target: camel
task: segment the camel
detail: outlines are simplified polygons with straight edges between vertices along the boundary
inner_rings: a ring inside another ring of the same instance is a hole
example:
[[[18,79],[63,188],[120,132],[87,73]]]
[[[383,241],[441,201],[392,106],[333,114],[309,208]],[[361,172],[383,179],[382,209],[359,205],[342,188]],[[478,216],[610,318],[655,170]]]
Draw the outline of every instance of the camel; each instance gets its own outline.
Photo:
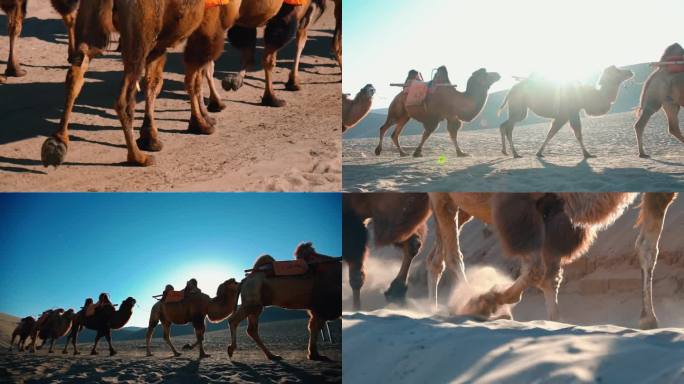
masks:
[[[18,335],[19,339],[17,345],[18,351],[23,351],[25,343],[27,339],[33,332],[36,325],[36,319],[31,316],[27,316],[29,317],[22,318],[12,333],[12,337],[11,342],[9,347],[9,351],[11,351],[14,344],[14,340]]]
[[[222,321],[235,311],[237,306],[238,283],[232,278],[221,283],[217,289],[216,297],[212,298],[203,293],[189,294],[184,297],[182,301],[169,303],[162,301],[156,302],[151,311],[146,336],[146,346],[147,356],[153,356],[150,347],[150,341],[155,328],[160,321],[164,332],[164,339],[176,357],[181,355],[172,344],[170,338],[170,329],[172,324],[183,324],[192,323],[195,330],[197,341],[195,345],[199,344],[199,358],[210,357],[204,350],[203,341],[206,328],[205,321],[206,316],[212,324]]]
[[[446,264],[459,280],[467,283],[463,258],[459,244],[459,234],[461,227],[473,217],[495,227],[504,253],[517,256],[521,261],[521,274],[510,287],[503,289],[493,288],[488,292],[467,302],[464,312],[488,318],[503,305],[519,303],[523,292],[527,287],[536,287],[544,293],[549,320],[558,321],[560,317],[557,294],[563,275],[563,268],[583,255],[592,244],[598,231],[612,224],[636,198],[637,193],[525,193],[515,194],[497,193],[430,193],[430,202],[437,225],[438,241],[427,259],[429,294],[431,302],[437,305],[437,288]],[[643,193],[636,227],[640,230],[635,246],[642,270],[642,310],[639,325],[643,330],[659,327],[652,303],[652,282],[662,228],[668,207],[676,197],[676,193]]]
[[[0,83],[6,82],[6,76],[15,77],[21,77],[25,76],[27,72],[21,68],[21,65],[16,53],[16,41],[21,33],[23,21],[27,11],[27,4],[28,0],[0,0],[0,8],[8,15],[8,34],[10,42],[9,56],[7,62],[7,67],[5,72],[5,76],[0,76]]]
[[[70,63],[76,51],[75,42],[75,38],[76,16],[80,0],[50,0],[53,7],[61,16],[67,29],[68,41],[68,60]]]
[[[507,156],[506,145],[507,138],[514,158],[521,158],[513,144],[512,135],[514,126],[526,118],[529,109],[541,117],[553,119],[552,125],[544,142],[535,156],[542,158],[545,147],[565,124],[569,122],[579,143],[585,158],[593,158],[584,145],[581,128],[580,110],[584,110],[589,116],[602,116],[609,112],[617,96],[622,83],[634,76],[633,72],[610,66],[604,70],[598,82],[598,89],[593,86],[574,84],[557,85],[540,78],[533,77],[523,80],[511,88],[499,110],[508,105],[508,119],[500,125],[500,129],[502,144],[502,153]]]
[[[132,309],[136,302],[135,298],[129,297],[121,303],[118,311],[111,306],[107,306],[96,309],[95,313],[91,316],[86,316],[86,308],[85,307],[73,318],[71,330],[62,352],[64,354],[68,353],[69,340],[71,341],[75,355],[80,354],[76,345],[78,334],[84,327],[98,332],[91,352],[91,355],[97,355],[97,345],[101,337],[105,337],[109,346],[110,357],[114,355],[118,352],[112,347],[111,338],[111,330],[121,329],[128,321],[132,315]]]
[[[466,91],[460,92],[450,85],[447,77],[445,86],[437,86],[432,89],[422,106],[406,106],[407,93],[403,91],[395,97],[390,105],[386,121],[380,128],[380,140],[374,154],[381,155],[384,136],[388,129],[397,124],[391,139],[402,157],[407,155],[399,144],[399,137],[404,127],[412,118],[423,124],[424,130],[421,142],[414,152],[413,157],[421,157],[423,146],[428,138],[438,127],[442,120],[447,120],[447,129],[455,146],[458,157],[469,156],[459,148],[457,135],[463,121],[469,122],[476,118],[483,109],[487,99],[490,87],[502,77],[498,73],[487,72],[485,67],[474,72],[468,81]],[[446,75],[446,69],[442,66],[440,70]]]
[[[355,310],[361,310],[360,292],[365,280],[364,264],[368,249],[368,233],[364,222],[370,217],[376,246],[393,245],[402,249],[403,255],[401,268],[385,294],[386,299],[390,302],[405,303],[409,267],[414,257],[419,253],[426,235],[427,228],[426,223],[431,213],[427,194],[413,193],[375,193],[371,194],[343,194],[343,258],[349,268],[349,283],[353,292],[353,305]]]
[[[644,158],[650,158],[645,152],[643,145],[643,136],[644,130],[651,116],[662,108],[667,116],[669,129],[669,133],[684,144],[684,137],[680,131],[678,115],[680,107],[684,106],[684,72],[674,73],[670,73],[667,66],[659,66],[649,77],[644,84],[641,96],[640,107],[637,112],[638,118],[634,126],[638,145],[639,157]],[[668,57],[679,57],[679,60],[684,60],[684,48],[680,45],[676,43],[667,48],[660,61],[663,62],[668,61]]]
[[[50,313],[43,324],[38,329],[38,336],[44,341],[38,348],[40,350],[47,340],[50,340],[50,344],[49,353],[53,353],[54,342],[61,337],[69,333],[72,323],[72,321],[75,316],[73,308],[66,311],[59,309]]]
[[[327,357],[319,353],[317,343],[320,332],[327,321],[334,320],[341,316],[341,263],[334,258],[318,254],[308,242],[297,247],[295,254],[299,257],[303,254],[315,255],[316,264],[309,264],[311,272],[304,275],[288,276],[270,276],[259,268],[264,265],[273,263],[276,259],[266,254],[257,259],[251,272],[240,284],[241,305],[228,319],[231,332],[231,343],[228,347],[228,354],[231,359],[237,347],[236,338],[237,326],[248,317],[247,333],[256,343],[268,359],[280,361],[281,357],[271,352],[264,344],[259,335],[259,317],[265,306],[276,306],[287,309],[307,310],[309,315],[308,329],[309,333],[308,352],[307,356],[309,360],[330,361]]]
[[[342,69],[342,0],[334,0],[335,8],[335,15],[336,25],[333,38],[332,51],[341,69]]]
[[[348,94],[343,94],[342,100],[343,104],[342,109],[342,130],[343,134],[347,130],[352,128],[358,124],[363,119],[367,116],[371,109],[372,105],[372,99],[376,91],[374,87],[370,84],[366,84],[357,94],[354,99],[351,99]]]
[[[298,12],[298,7],[285,4],[280,0],[231,1],[226,5],[205,8],[205,0],[160,0],[155,2],[142,0],[93,0],[80,4],[76,20],[76,49],[66,80],[67,95],[63,114],[57,131],[43,143],[40,156],[45,166],[59,166],[65,159],[69,145],[68,125],[75,101],[84,83],[84,76],[92,59],[100,55],[108,46],[111,34],[118,30],[120,34],[120,45],[124,66],[124,76],[115,108],[123,129],[128,152],[127,159],[129,164],[140,166],[154,165],[154,157],[141,151],[160,151],[163,145],[159,137],[155,121],[155,101],[162,88],[166,50],[187,39],[184,53],[185,69],[185,82],[191,104],[191,115],[188,132],[198,134],[212,134],[215,130],[215,120],[209,116],[202,97],[202,80],[208,66],[222,54],[225,31],[236,25],[252,28],[271,22],[266,34],[265,68],[269,85],[277,50],[283,46],[289,38],[287,31],[294,23],[292,14]],[[136,88],[143,71],[145,72],[145,95],[146,101],[145,116],[138,141],[134,140],[133,134]],[[264,98],[266,104],[276,99],[268,85]],[[234,39],[239,42],[250,36],[239,36]]]

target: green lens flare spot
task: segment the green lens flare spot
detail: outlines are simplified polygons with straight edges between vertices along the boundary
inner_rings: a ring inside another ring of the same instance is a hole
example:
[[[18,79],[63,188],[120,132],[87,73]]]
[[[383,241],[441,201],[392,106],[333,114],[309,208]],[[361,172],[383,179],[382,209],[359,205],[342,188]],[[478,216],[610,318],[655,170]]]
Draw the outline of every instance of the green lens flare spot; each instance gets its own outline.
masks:
[[[440,155],[437,160],[437,163],[440,165],[444,165],[446,162],[446,156],[444,155]]]

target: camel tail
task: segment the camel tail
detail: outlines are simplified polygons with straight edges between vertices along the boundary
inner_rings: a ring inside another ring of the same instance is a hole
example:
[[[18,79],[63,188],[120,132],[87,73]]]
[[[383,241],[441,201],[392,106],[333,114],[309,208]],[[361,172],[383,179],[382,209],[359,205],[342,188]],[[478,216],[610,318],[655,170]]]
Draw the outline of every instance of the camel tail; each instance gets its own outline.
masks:
[[[115,30],[113,19],[115,11],[115,0],[89,0],[81,3],[77,13],[76,24],[76,48],[85,43],[88,47],[103,50],[108,48],[110,41],[110,36]]]
[[[312,20],[311,24],[316,24],[314,23],[318,22],[325,12],[327,8],[328,2],[328,0],[312,0],[312,6],[316,6],[314,7],[317,9],[312,12],[317,12],[316,16]]]

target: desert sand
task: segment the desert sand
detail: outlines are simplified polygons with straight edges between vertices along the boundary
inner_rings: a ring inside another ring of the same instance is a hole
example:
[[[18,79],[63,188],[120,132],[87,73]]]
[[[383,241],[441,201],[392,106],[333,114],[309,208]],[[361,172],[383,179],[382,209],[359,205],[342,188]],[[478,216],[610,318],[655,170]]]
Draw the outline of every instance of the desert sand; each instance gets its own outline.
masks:
[[[501,153],[501,140],[498,128],[465,130],[459,132],[459,145],[470,157],[458,158],[451,140],[443,125],[425,144],[422,158],[400,157],[389,138],[391,131],[385,136],[384,151],[379,157],[374,154],[378,138],[343,139],[343,190],[351,192],[384,191],[497,191],[518,192],[555,191],[591,192],[602,191],[664,191],[681,190],[684,186],[684,145],[668,134],[667,123],[664,113],[660,112],[651,119],[644,134],[646,151],[651,155],[652,159],[640,159],[637,154],[636,140],[633,128],[635,112],[624,112],[597,118],[583,118],[583,137],[588,150],[598,158],[584,160],[578,142],[569,126],[563,128],[548,145],[543,159],[538,159],[535,155],[545,138],[551,123],[542,123],[515,127],[513,135],[516,148],[523,158],[514,159]],[[420,141],[420,136],[413,135],[400,138],[405,151],[411,154]],[[680,112],[680,120],[684,121],[684,112]]]
[[[311,362],[306,359],[306,347],[307,343],[306,320],[289,320],[260,324],[261,337],[274,353],[280,354],[284,359],[280,361],[268,361],[246,334],[244,324],[238,331],[238,349],[231,362],[227,355],[228,331],[224,330],[207,333],[205,347],[211,357],[198,361],[197,351],[182,351],[182,356],[175,358],[162,339],[153,339],[153,357],[145,357],[145,339],[114,342],[119,353],[112,358],[107,355],[106,343],[100,343],[98,356],[91,356],[87,353],[92,344],[83,342],[80,346],[82,356],[64,355],[60,351],[64,340],[60,339],[56,353],[49,355],[45,349],[37,351],[35,355],[15,351],[8,353],[5,344],[0,351],[0,382],[33,383],[83,382],[130,383],[280,383],[287,382],[312,383],[341,382],[341,342],[339,321],[329,323],[334,343],[320,343],[322,353],[331,358],[335,362]],[[177,348],[194,340],[194,335],[171,337]],[[0,339],[5,342],[4,333]],[[4,325],[4,317],[0,321]]]
[[[343,277],[343,357],[345,364],[342,378],[353,382],[364,375],[373,382],[510,382],[514,383],[557,382],[684,382],[684,241],[681,236],[684,226],[684,199],[679,198],[670,209],[660,243],[660,255],[654,277],[654,306],[662,328],[650,331],[637,330],[641,303],[641,280],[639,264],[633,248],[637,232],[632,228],[638,212],[635,204],[611,227],[599,233],[597,240],[584,257],[567,267],[559,296],[561,322],[547,322],[543,296],[535,289],[526,290],[521,303],[511,309],[514,319],[479,322],[464,316],[450,316],[450,312],[466,299],[451,275],[445,273],[440,286],[440,309],[436,311],[427,304],[427,273],[424,267],[424,260],[434,240],[434,230],[430,230],[426,245],[415,259],[410,271],[407,308],[387,306],[382,294],[399,269],[401,253],[390,247],[372,249],[368,261],[367,279],[362,292],[362,312],[351,312],[351,294],[345,270]],[[495,234],[480,222],[474,221],[464,226],[460,239],[470,283],[476,292],[484,292],[496,284],[503,284],[518,274],[519,262],[503,255]]]
[[[221,91],[228,108],[213,116],[219,120],[216,133],[210,136],[186,135],[190,109],[183,81],[182,44],[169,53],[163,90],[157,102],[157,121],[164,150],[156,155],[157,165],[144,169],[125,166],[126,154],[123,133],[113,107],[122,76],[122,67],[119,53],[109,52],[91,64],[83,91],[76,103],[70,131],[71,142],[65,165],[57,169],[43,167],[40,160],[40,150],[43,140],[56,130],[64,103],[67,49],[65,26],[47,0],[29,1],[28,15],[18,47],[18,54],[28,74],[25,78],[11,78],[0,87],[0,185],[1,191],[339,191],[341,183],[340,147],[341,71],[329,54],[334,21],[332,5],[310,32],[300,68],[302,91],[290,92],[283,89],[294,55],[294,44],[290,43],[281,53],[275,73],[276,91],[289,104],[284,108],[267,108],[259,105],[264,84],[260,65],[247,75],[246,85],[236,93]],[[227,72],[239,69],[239,53],[226,42],[226,51],[216,64],[216,79],[222,79]],[[0,37],[0,62],[4,71],[9,44],[5,32]],[[140,93],[136,110],[136,128],[142,124],[144,98]],[[7,18],[4,14],[0,16],[0,30],[6,31]],[[259,50],[256,62],[262,61]]]

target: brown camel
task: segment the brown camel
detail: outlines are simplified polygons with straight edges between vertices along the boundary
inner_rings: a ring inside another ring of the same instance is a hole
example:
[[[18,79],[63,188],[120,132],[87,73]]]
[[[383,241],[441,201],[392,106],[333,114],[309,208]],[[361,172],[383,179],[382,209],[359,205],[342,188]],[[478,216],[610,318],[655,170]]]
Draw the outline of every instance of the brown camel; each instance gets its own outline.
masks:
[[[282,358],[272,353],[264,344],[259,335],[258,324],[259,317],[265,306],[276,306],[287,309],[307,310],[309,315],[308,329],[309,333],[308,352],[308,359],[326,361],[330,360],[318,352],[317,341],[322,328],[328,321],[338,319],[341,315],[341,263],[333,258],[315,253],[316,264],[309,264],[310,271],[304,275],[288,276],[269,276],[267,272],[258,270],[261,266],[275,262],[272,256],[266,255],[259,257],[255,263],[252,271],[240,284],[241,304],[237,311],[229,317],[229,324],[231,332],[231,343],[228,348],[228,354],[231,358],[237,348],[236,337],[237,327],[244,319],[248,318],[247,332],[269,360],[278,360]],[[302,247],[311,247],[311,251],[315,252],[309,242],[299,246],[294,254],[299,255]]]
[[[86,307],[79,311],[73,319],[71,330],[62,352],[64,354],[68,353],[69,340],[73,344],[74,355],[80,354],[76,345],[78,334],[84,327],[98,332],[90,355],[98,355],[96,348],[100,338],[104,336],[108,342],[110,355],[111,357],[117,353],[112,346],[111,339],[111,331],[123,328],[132,315],[132,311],[136,301],[133,297],[127,297],[121,304],[118,310],[111,306],[105,306],[96,309],[94,314],[90,316],[86,316]]]
[[[142,153],[140,149],[157,152],[162,149],[154,117],[155,101],[162,87],[166,50],[187,39],[184,55],[186,70],[185,82],[191,103],[191,117],[188,130],[192,133],[211,134],[215,129],[215,120],[209,116],[202,98],[202,79],[209,64],[221,55],[225,31],[237,25],[255,28],[276,17],[279,21],[268,30],[266,44],[265,67],[268,79],[275,63],[275,52],[288,41],[286,30],[294,24],[291,15],[298,7],[283,5],[281,0],[232,1],[227,5],[205,8],[205,0],[161,0],[157,1],[133,0],[91,0],[80,5],[76,22],[76,50],[67,77],[66,85],[67,91],[66,103],[58,131],[44,142],[41,153],[43,164],[57,166],[63,163],[68,149],[68,124],[75,101],[84,83],[84,76],[92,59],[100,55],[107,47],[112,32],[119,31],[124,68],[124,77],[115,107],[123,128],[128,152],[128,163],[145,167],[154,163],[153,156]],[[145,76],[146,109],[139,140],[135,141],[133,135],[136,88],[144,70]]]
[[[598,82],[598,89],[593,86],[575,84],[559,85],[548,82],[544,79],[532,77],[524,80],[513,86],[507,95],[500,109],[504,108],[508,103],[508,119],[500,125],[502,144],[502,153],[507,156],[506,145],[507,138],[514,158],[521,158],[514,146],[512,136],[514,126],[526,118],[529,109],[539,116],[553,119],[552,125],[544,142],[536,155],[542,158],[544,149],[549,142],[565,124],[569,122],[580,145],[585,158],[594,158],[586,149],[582,139],[580,112],[583,108],[589,116],[601,116],[608,113],[617,97],[621,84],[634,76],[631,71],[611,66],[604,70]]]
[[[680,131],[678,114],[681,107],[684,106],[684,72],[671,73],[667,66],[659,66],[649,77],[644,84],[641,96],[640,108],[638,110],[638,119],[634,127],[637,139],[639,155],[642,159],[650,157],[645,152],[643,146],[643,136],[644,130],[651,116],[662,108],[667,116],[669,129],[669,133],[684,144],[684,137]],[[680,61],[684,60],[684,48],[680,45],[676,43],[667,48],[660,61],[662,62],[669,61],[669,57],[676,58]]]
[[[517,194],[493,193],[430,193],[430,202],[437,222],[439,241],[427,259],[430,300],[437,305],[437,289],[445,264],[462,281],[466,282],[465,269],[458,239],[461,226],[473,217],[496,227],[504,253],[520,257],[522,265],[520,275],[511,286],[502,290],[494,288],[487,293],[472,299],[465,306],[466,312],[480,316],[489,317],[503,305],[516,303],[521,300],[523,291],[530,286],[543,290],[549,319],[557,321],[559,317],[557,294],[563,275],[563,267],[582,256],[593,242],[598,231],[612,224],[636,198],[636,193],[523,193]],[[652,301],[652,285],[653,273],[658,254],[658,245],[667,209],[676,196],[676,193],[643,193],[640,214],[636,224],[639,229],[636,248],[642,270],[642,309],[640,323],[642,330],[658,327]]]
[[[353,100],[347,94],[343,94],[342,99],[343,104],[342,109],[342,132],[352,128],[359,123],[362,119],[366,117],[370,111],[372,106],[372,100],[376,90],[371,84],[366,84],[357,94]]]
[[[402,249],[403,253],[401,268],[385,294],[386,299],[390,302],[403,303],[406,297],[408,273],[410,265],[414,257],[419,253],[426,235],[426,222],[431,213],[427,194],[413,193],[387,193],[357,194],[343,194],[343,258],[349,268],[349,283],[353,292],[353,304],[355,310],[361,310],[360,292],[365,280],[365,272],[364,265],[366,256],[368,252],[368,232],[364,222],[370,217],[376,246],[393,245]]]
[[[333,38],[332,51],[341,69],[342,67],[342,0],[334,0],[335,8],[335,15],[336,25]]]
[[[172,344],[170,338],[170,329],[172,324],[183,324],[192,323],[195,330],[197,341],[195,345],[199,344],[199,358],[209,357],[204,350],[203,341],[206,328],[205,321],[206,316],[213,323],[217,323],[225,319],[236,310],[239,286],[235,279],[230,279],[220,284],[217,290],[216,297],[212,298],[203,293],[188,294],[180,302],[169,302],[159,301],[152,307],[146,338],[147,356],[151,356],[150,343],[154,330],[159,322],[163,323],[164,339],[176,357],[181,355]]]
[[[44,342],[37,348],[39,349],[50,339],[50,344],[49,353],[53,353],[54,342],[61,337],[66,335],[71,330],[72,321],[75,316],[74,310],[70,309],[65,312],[61,309],[50,312],[45,321],[38,329],[38,335]]]
[[[61,16],[67,29],[68,41],[68,60],[70,63],[75,52],[75,31],[77,10],[79,5],[79,0],[50,0],[53,7]]]
[[[16,53],[16,41],[21,33],[23,21],[26,14],[28,0],[0,0],[0,8],[8,15],[8,34],[10,42],[9,56],[7,62],[7,67],[4,76],[0,76],[0,83],[6,81],[6,76],[17,77],[22,77],[26,75],[26,71],[21,68],[21,65]]]
[[[19,337],[17,347],[19,351],[23,351],[25,344],[26,340],[30,337],[34,330],[36,325],[36,319],[30,316],[22,318],[12,333],[12,337],[11,342],[9,347],[9,351],[11,351],[16,337]]]
[[[490,87],[502,77],[498,73],[488,72],[484,67],[474,72],[468,81],[466,91],[462,92],[457,91],[454,87],[449,85],[445,67],[440,67],[439,72],[443,72],[446,79],[444,86],[434,86],[421,106],[406,106],[407,93],[403,91],[395,97],[390,105],[386,122],[380,128],[380,140],[374,154],[380,155],[382,151],[383,139],[385,134],[389,128],[397,124],[391,139],[402,157],[407,155],[399,144],[399,137],[404,127],[412,118],[423,124],[424,130],[421,142],[414,152],[413,157],[421,157],[423,146],[428,138],[438,127],[442,120],[447,120],[447,129],[454,144],[459,158],[468,155],[459,148],[457,135],[463,121],[469,122],[476,118],[484,107]]]

